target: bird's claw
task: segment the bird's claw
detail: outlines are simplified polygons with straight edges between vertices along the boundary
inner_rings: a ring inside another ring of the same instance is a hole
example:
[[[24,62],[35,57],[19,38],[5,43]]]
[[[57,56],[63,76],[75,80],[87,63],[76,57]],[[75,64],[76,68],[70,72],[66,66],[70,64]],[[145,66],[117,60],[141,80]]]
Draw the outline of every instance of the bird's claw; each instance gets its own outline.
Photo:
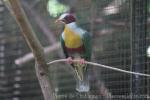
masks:
[[[85,64],[85,60],[84,59],[80,59],[80,64]]]
[[[70,64],[74,63],[73,62],[73,61],[72,57],[68,57],[67,59],[67,63]]]
[[[70,64],[74,63],[73,62],[73,61],[72,57],[68,57],[67,59],[67,63]],[[84,59],[80,59],[79,63],[80,61],[80,64],[85,64],[85,60]]]

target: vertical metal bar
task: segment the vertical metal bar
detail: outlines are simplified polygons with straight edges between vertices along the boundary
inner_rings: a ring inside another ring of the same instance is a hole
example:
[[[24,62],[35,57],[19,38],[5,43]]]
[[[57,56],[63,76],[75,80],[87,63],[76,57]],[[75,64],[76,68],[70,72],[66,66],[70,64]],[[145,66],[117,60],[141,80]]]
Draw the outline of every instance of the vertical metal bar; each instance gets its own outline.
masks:
[[[132,49],[133,45],[132,47],[132,40],[133,42],[132,37],[133,39],[132,35],[133,29],[132,27],[134,22],[133,21],[135,20],[132,20],[134,15],[133,10],[134,7],[133,2],[134,4],[133,0],[130,0],[130,33],[131,31],[130,36],[130,48],[131,52],[130,50],[131,56],[131,65],[130,70],[132,70],[133,60],[132,62],[133,56],[133,47]],[[130,100],[132,100],[132,94],[133,96],[132,89],[132,74],[130,77],[130,96],[131,94]]]
[[[132,52],[131,58],[131,70],[135,72],[140,72],[144,73],[144,72],[146,68],[146,63],[145,65],[146,59],[146,29],[147,25],[146,20],[147,14],[147,0],[131,0],[131,9],[132,15],[131,19],[132,23],[131,30],[131,54]],[[131,88],[132,88],[131,93],[132,91],[132,100],[146,100],[143,97],[144,93],[145,95],[147,91],[145,84],[146,86],[146,79],[143,77],[141,77],[136,75],[132,75],[131,77],[132,81]]]

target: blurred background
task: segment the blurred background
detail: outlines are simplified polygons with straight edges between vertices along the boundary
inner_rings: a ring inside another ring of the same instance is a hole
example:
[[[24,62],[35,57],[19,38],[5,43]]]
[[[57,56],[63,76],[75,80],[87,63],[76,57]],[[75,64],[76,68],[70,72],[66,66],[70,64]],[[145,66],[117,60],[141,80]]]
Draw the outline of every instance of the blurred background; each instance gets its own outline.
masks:
[[[92,34],[92,42],[93,46],[92,57],[92,61],[102,64],[107,65],[126,70],[143,73],[150,74],[150,0],[21,0],[22,6],[31,24],[33,29],[38,37],[44,48],[46,52],[46,56],[47,62],[57,59],[65,58],[59,45],[59,37],[63,29],[63,25],[58,25],[54,23],[61,13],[70,12],[76,16],[78,25]],[[5,6],[2,0],[0,0],[0,100],[44,100],[42,94],[35,72],[34,67],[34,60],[17,24],[12,16]],[[91,90],[87,94],[83,94],[79,93],[75,90],[75,80],[72,73],[69,68],[67,64],[63,63],[56,63],[50,66],[50,76],[53,86],[54,94],[58,100],[149,100],[150,96],[150,78],[113,71],[108,69],[91,66],[90,78]]]

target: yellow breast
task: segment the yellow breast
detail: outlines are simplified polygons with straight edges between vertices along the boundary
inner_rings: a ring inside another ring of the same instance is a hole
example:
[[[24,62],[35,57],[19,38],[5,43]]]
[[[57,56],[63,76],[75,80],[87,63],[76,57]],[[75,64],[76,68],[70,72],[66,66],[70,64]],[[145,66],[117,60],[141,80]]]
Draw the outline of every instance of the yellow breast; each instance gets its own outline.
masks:
[[[66,27],[64,31],[64,35],[65,39],[64,39],[66,47],[71,48],[77,48],[81,46],[83,44],[80,36],[74,32],[68,27]]]

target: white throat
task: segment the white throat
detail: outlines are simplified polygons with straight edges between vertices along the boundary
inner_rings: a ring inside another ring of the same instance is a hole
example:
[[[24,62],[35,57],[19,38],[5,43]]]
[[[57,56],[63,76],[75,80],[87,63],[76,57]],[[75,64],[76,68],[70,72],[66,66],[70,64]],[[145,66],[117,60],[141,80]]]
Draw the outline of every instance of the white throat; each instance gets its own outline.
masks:
[[[71,22],[73,23],[66,24],[65,27],[67,27],[71,29],[77,28],[77,26],[76,22]]]

